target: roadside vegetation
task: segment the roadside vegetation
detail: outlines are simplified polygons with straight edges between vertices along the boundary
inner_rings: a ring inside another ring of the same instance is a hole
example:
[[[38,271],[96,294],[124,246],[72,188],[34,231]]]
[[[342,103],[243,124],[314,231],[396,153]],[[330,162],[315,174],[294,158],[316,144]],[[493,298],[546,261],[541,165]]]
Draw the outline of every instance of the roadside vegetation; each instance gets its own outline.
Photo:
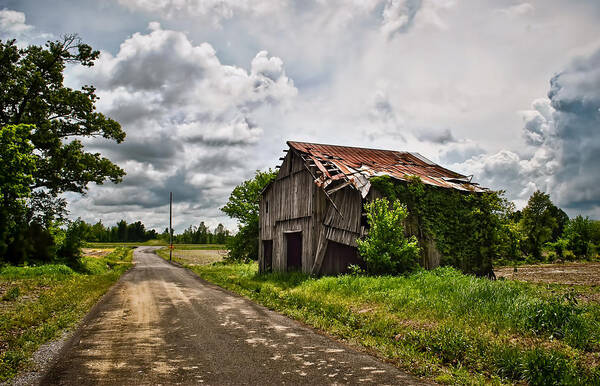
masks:
[[[49,264],[37,266],[5,266],[0,269],[0,381],[8,380],[20,370],[27,367],[33,354],[39,346],[59,336],[64,330],[74,326],[122,274],[131,267],[133,249],[120,247],[102,257],[82,257],[75,269],[64,264]]]
[[[600,380],[599,356],[600,352],[600,306],[596,304],[579,304],[569,292],[552,291],[546,287],[505,280],[494,281],[463,274],[449,267],[417,272],[407,276],[370,276],[350,275],[316,278],[300,273],[274,273],[259,275],[256,263],[199,265],[189,267],[201,277],[351,343],[362,347],[414,374],[445,383],[518,383],[524,381],[532,385],[565,384],[598,384]]]

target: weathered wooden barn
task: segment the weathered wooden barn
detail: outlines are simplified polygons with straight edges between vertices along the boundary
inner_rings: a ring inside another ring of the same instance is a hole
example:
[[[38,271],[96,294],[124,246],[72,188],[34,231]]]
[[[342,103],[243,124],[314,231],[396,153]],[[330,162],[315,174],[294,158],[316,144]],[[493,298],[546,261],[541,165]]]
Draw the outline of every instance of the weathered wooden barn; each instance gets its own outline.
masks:
[[[288,141],[285,155],[276,179],[263,190],[259,206],[260,225],[259,232],[259,265],[261,272],[299,270],[306,273],[319,274],[328,274],[344,272],[350,264],[359,264],[360,260],[357,249],[356,239],[365,235],[366,221],[363,215],[363,203],[380,195],[371,187],[370,180],[372,176],[388,175],[399,180],[405,180],[410,176],[419,176],[424,184],[473,192],[485,191],[467,177],[444,168],[415,153]],[[428,269],[439,265],[440,257],[433,240],[420,240],[424,250],[421,264]]]

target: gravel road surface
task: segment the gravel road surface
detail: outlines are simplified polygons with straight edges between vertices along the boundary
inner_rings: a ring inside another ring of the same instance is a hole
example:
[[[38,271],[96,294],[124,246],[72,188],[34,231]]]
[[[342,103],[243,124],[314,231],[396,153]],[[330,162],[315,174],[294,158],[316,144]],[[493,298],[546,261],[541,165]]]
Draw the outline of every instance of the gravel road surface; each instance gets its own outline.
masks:
[[[216,385],[239,384],[265,385],[278,384],[425,384],[394,367],[315,332],[290,319],[206,282],[184,269],[170,264],[153,254],[154,247],[140,247],[134,253],[135,267],[124,275],[120,280],[92,310],[59,355],[58,359],[41,380],[42,385],[122,384],[127,385],[205,384]]]

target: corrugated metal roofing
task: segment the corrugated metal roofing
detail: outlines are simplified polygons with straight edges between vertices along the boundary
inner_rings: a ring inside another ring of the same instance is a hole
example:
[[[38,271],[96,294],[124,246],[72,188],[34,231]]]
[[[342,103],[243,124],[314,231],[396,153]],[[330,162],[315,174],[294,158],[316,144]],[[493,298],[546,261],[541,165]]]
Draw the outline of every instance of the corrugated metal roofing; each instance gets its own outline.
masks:
[[[365,197],[370,189],[370,176],[387,175],[399,180],[406,180],[411,176],[417,176],[426,184],[446,188],[458,189],[463,191],[482,192],[488,190],[471,182],[470,178],[445,168],[432,162],[418,153],[321,144],[301,142],[287,141],[289,147],[299,153],[309,167],[316,167],[315,183],[325,189],[329,193],[351,184]]]

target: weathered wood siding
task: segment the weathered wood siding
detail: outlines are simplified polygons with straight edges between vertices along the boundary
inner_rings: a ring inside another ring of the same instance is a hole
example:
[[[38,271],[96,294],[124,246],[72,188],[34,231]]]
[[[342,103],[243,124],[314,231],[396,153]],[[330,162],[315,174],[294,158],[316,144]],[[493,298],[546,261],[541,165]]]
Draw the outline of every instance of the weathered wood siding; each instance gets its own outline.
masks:
[[[259,206],[260,225],[259,230],[259,261],[261,269],[264,269],[264,254],[262,240],[273,240],[273,271],[287,271],[287,250],[285,233],[298,231],[302,232],[302,270],[309,273],[314,259],[315,228],[313,219],[314,201],[316,194],[316,188],[311,175],[306,169],[302,160],[292,152],[289,152],[284,159],[276,180],[263,193]]]
[[[263,240],[272,240],[272,270],[277,271],[287,271],[287,257],[286,232],[302,232],[302,271],[309,273],[335,273],[345,270],[349,262],[355,262],[358,257],[356,239],[365,235],[367,231],[362,217],[363,200],[358,191],[351,186],[340,189],[328,198],[322,189],[314,185],[314,174],[316,170],[308,171],[303,160],[291,149],[284,158],[276,179],[263,193],[259,206],[260,225],[259,230],[259,268],[264,271],[264,261]],[[441,256],[433,239],[425,235],[417,218],[409,216],[404,223],[406,234],[416,236],[421,247],[421,265],[429,270],[439,266]],[[376,189],[371,189],[365,201],[371,201],[382,196]],[[335,203],[336,208],[332,205],[331,200]]]

